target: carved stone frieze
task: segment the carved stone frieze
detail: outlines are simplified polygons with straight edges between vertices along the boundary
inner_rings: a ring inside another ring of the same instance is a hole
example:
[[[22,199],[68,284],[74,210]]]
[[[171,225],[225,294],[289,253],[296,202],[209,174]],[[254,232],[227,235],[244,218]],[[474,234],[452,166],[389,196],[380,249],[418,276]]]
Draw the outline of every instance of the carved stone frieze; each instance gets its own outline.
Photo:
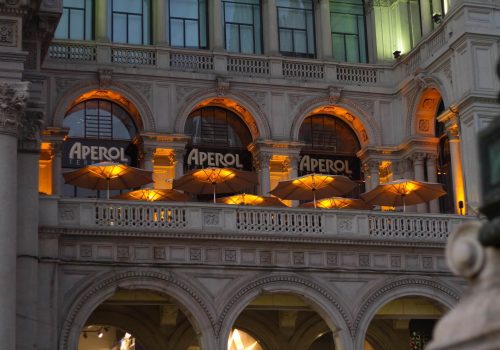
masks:
[[[289,107],[290,111],[294,110],[296,107],[309,97],[311,97],[309,95],[301,94],[290,94],[288,95]]]
[[[223,96],[227,94],[229,90],[230,87],[230,83],[228,79],[223,77],[217,77],[216,80],[216,92],[217,96]]]
[[[17,38],[18,34],[17,31],[18,25],[16,20],[0,19],[0,46],[4,46],[15,47],[18,45]]]
[[[19,82],[17,83],[0,83],[0,133],[13,135],[17,135],[20,124],[25,111],[25,108],[29,94],[28,92],[29,82]]]
[[[175,90],[176,92],[176,102],[178,103],[183,100],[192,93],[198,89],[197,87],[189,86],[176,86]]]
[[[261,110],[265,110],[266,106],[267,93],[266,92],[256,91],[245,91],[244,93],[250,97],[260,108]]]
[[[18,145],[20,150],[37,152],[39,151],[40,133],[43,126],[44,112],[39,109],[34,110],[28,109],[22,116],[19,124],[18,139]]]

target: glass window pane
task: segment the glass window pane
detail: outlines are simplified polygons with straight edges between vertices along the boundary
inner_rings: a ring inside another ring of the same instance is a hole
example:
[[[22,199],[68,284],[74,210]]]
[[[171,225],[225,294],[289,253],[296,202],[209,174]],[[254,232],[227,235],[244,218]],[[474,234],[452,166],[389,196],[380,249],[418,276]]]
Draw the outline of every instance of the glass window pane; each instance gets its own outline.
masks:
[[[79,40],[83,40],[84,38],[84,11],[78,10],[70,10],[70,39]]]
[[[277,7],[278,6],[289,7],[305,9],[312,9],[312,1],[310,0],[276,0]]]
[[[129,13],[142,14],[142,0],[113,0],[113,11],[116,11]]]
[[[185,33],[186,47],[191,47],[198,48],[199,46],[198,29],[198,25],[197,21],[190,20],[186,20],[185,23]]]
[[[113,42],[122,43],[126,43],[126,15],[120,14],[114,14],[113,17]]]
[[[63,2],[63,6],[66,7],[80,8],[83,9],[84,7],[84,1],[82,0],[64,0]]]
[[[334,59],[337,61],[345,61],[345,55],[344,36],[341,34],[332,34],[332,38],[333,42],[332,41]]]
[[[249,24],[253,24],[253,6],[244,4],[225,3],[225,14],[224,12],[226,22],[231,22]]]
[[[314,39],[315,41],[314,34],[314,27],[313,16],[312,12],[308,12],[306,17],[307,21],[307,45],[308,53],[313,54],[314,54],[315,50],[315,44]]]
[[[285,52],[293,52],[292,33],[292,31],[290,30],[281,29],[280,31],[280,35],[279,39],[280,43],[280,51]]]
[[[357,21],[357,16],[346,14],[335,14],[332,23],[331,21],[332,30],[333,32],[358,34]]]
[[[142,44],[142,18],[141,16],[133,15],[129,15],[128,18],[128,43],[133,44]]]
[[[239,38],[238,25],[234,24],[226,24],[226,47],[227,51],[232,52],[239,52]]]
[[[170,0],[170,16],[173,17],[187,18],[196,19],[198,18],[198,0]]]
[[[358,43],[357,36],[347,35],[346,38],[346,47],[347,61],[350,62],[359,62],[359,56]]]
[[[69,13],[68,9],[63,9],[63,13],[59,22],[57,28],[55,32],[55,38],[62,39],[67,39],[69,34],[68,31],[68,27]]]
[[[294,45],[295,51],[293,52],[300,53],[307,53],[306,37],[306,33],[302,31],[295,31],[294,34]]]
[[[241,43],[241,52],[244,53],[254,53],[253,28],[249,26],[242,26],[240,27],[241,39],[240,37]]]
[[[278,15],[279,19],[279,26],[282,27],[291,28],[304,29],[306,28],[306,24],[305,11],[300,10],[286,9],[279,9]]]
[[[199,47],[203,48],[207,48],[207,36],[208,38],[207,29],[207,9],[206,0],[199,0],[199,32],[200,40]]]
[[[170,34],[171,45],[173,46],[182,47],[184,46],[184,37],[183,20],[171,19],[170,26],[171,27]]]

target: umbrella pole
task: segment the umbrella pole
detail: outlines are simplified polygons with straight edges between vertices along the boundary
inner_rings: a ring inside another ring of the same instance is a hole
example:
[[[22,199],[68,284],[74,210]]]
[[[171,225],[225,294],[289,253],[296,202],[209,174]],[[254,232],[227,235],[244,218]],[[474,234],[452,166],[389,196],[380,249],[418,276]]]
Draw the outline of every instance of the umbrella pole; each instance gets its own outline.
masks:
[[[315,190],[314,188],[312,189],[313,193],[313,198],[314,208],[316,208],[316,199]]]
[[[405,195],[402,196],[403,202],[403,212],[405,212]]]
[[[111,179],[107,178],[107,198],[109,201],[109,194],[110,180]]]
[[[213,189],[213,203],[216,203],[216,188],[215,183],[212,183]]]

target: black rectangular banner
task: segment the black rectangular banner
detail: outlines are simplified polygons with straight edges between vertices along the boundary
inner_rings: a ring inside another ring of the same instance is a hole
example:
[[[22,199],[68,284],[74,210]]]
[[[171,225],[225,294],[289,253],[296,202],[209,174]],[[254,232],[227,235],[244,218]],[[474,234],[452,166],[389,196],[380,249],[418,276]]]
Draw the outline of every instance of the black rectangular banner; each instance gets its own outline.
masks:
[[[128,141],[104,140],[94,140],[70,138],[65,141],[62,146],[62,168],[80,168],[84,166],[101,162],[115,162],[135,166],[133,161],[136,147]]]

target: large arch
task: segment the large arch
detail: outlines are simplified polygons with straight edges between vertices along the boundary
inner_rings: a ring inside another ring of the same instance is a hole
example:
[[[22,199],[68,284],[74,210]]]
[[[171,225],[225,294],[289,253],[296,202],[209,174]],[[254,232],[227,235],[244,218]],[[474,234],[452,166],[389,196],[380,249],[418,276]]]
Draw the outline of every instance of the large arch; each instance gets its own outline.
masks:
[[[126,110],[135,109],[137,112],[134,119],[140,131],[149,131],[154,132],[156,128],[153,114],[147,102],[139,93],[129,86],[125,84],[116,82],[111,82],[105,87],[101,87],[97,81],[89,81],[76,84],[72,86],[62,94],[55,105],[52,123],[53,126],[62,126],[63,121],[67,111],[73,106],[76,101],[85,99],[85,96],[92,94],[98,99],[99,91],[105,92],[106,91],[117,95],[116,102],[123,106]]]
[[[231,329],[237,318],[252,300],[263,293],[285,293],[298,296],[306,300],[310,305],[312,309],[320,315],[335,335],[336,350],[352,350],[352,339],[350,334],[351,319],[345,303],[340,296],[311,278],[307,278],[294,274],[278,274],[273,275],[261,276],[243,284],[235,286],[226,294],[232,296],[228,300],[221,312],[216,324],[216,330],[219,335],[219,341],[223,342],[228,340]]]
[[[62,315],[65,315],[60,331],[59,350],[77,350],[78,341],[81,328],[96,308],[120,289],[137,290],[149,290],[162,293],[174,298],[181,308],[193,327],[200,340],[200,346],[204,349],[211,349],[213,346],[210,341],[213,337],[213,326],[215,322],[215,312],[199,291],[188,282],[176,275],[155,270],[126,270],[110,271],[88,277],[83,281],[79,283],[75,290],[68,292],[69,296],[64,298],[68,301],[62,309]]]
[[[364,109],[354,102],[348,99],[342,98],[333,105],[331,104],[329,96],[322,98],[313,98],[305,101],[293,117],[293,121],[291,127],[290,134],[293,140],[297,141],[299,136],[299,131],[302,124],[307,117],[313,114],[330,114],[338,117],[347,123],[353,129],[357,136],[362,148],[369,145],[380,145],[382,141],[381,131],[378,124]]]
[[[264,113],[257,104],[247,96],[239,92],[231,91],[221,96],[215,88],[210,90],[205,89],[198,91],[190,95],[184,100],[184,104],[178,109],[175,127],[175,132],[183,135],[186,122],[188,117],[191,112],[198,108],[210,105],[226,108],[234,112],[245,122],[252,135],[253,141],[260,139],[270,139],[272,135],[270,126]]]
[[[361,349],[370,323],[377,312],[382,306],[389,302],[402,297],[414,296],[425,297],[439,303],[447,309],[451,309],[459,300],[460,292],[455,289],[444,282],[420,276],[414,277],[405,277],[385,280],[380,282],[376,286],[366,293],[359,304],[361,305],[356,313],[357,317],[354,321],[352,330],[355,337],[355,349]]]

